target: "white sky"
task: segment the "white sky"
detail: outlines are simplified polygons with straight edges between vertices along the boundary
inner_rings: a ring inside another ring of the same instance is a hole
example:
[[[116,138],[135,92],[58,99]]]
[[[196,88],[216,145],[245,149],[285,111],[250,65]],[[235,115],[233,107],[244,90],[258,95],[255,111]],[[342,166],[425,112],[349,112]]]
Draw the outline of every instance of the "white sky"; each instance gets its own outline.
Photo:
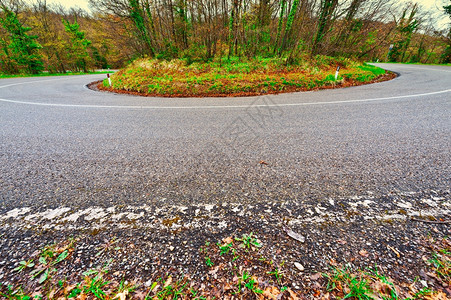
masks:
[[[450,4],[450,0],[409,0],[413,2],[418,2],[433,13],[437,13],[438,8],[441,10],[444,5]],[[86,10],[90,11],[88,0],[47,0],[47,3],[59,3],[68,8],[77,6]],[[449,18],[445,17],[440,20],[438,25],[441,27],[445,26],[449,22]],[[400,0],[407,2],[408,0]]]
[[[89,9],[88,2],[88,0],[47,0],[47,3],[60,3],[64,5],[64,6],[68,8],[76,6],[81,7],[79,8]],[[418,0],[412,2],[418,2],[425,6],[427,8],[435,8],[436,6],[441,8],[447,1],[445,0]]]
[[[66,7],[67,8],[74,7],[78,7],[82,8],[86,10],[89,10],[88,0],[47,0],[48,5],[49,4],[54,3],[59,3]]]

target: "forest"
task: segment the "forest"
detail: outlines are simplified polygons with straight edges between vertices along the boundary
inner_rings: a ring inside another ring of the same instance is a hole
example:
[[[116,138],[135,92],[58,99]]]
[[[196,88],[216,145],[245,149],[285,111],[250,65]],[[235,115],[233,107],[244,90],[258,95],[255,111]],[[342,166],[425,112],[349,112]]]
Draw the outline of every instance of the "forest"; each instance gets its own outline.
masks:
[[[451,23],[445,28],[438,26],[438,16],[446,14],[451,18],[451,4],[444,3],[433,12],[425,10],[417,3],[388,0],[90,0],[92,11],[88,12],[80,9],[66,9],[59,5],[51,5],[42,0],[28,2],[21,0],[0,0],[0,73],[7,74],[86,72],[97,69],[120,68],[139,58],[151,58],[169,60],[176,58],[185,60],[189,64],[195,61],[207,62],[218,58],[227,60],[232,58],[251,59],[257,57],[269,58],[282,57],[288,64],[304,58],[319,55],[348,58],[360,61],[380,61],[441,64],[451,62]]]

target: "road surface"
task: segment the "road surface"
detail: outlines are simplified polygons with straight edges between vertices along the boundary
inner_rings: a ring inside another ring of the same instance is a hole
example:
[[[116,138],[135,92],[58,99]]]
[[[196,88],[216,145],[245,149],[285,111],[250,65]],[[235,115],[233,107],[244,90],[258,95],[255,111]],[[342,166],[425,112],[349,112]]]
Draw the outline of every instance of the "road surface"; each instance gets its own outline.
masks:
[[[105,75],[67,77],[3,79],[0,83],[0,207],[2,211],[24,206],[35,208],[64,206],[73,207],[143,204],[151,204],[165,197],[165,202],[188,205],[194,203],[213,204],[224,201],[250,202],[271,200],[319,198],[360,195],[369,191],[380,195],[393,191],[449,190],[451,122],[451,67],[402,65],[381,65],[399,73],[400,77],[388,82],[350,88],[245,98],[193,99],[144,98],[95,92],[84,85]],[[260,165],[263,160],[269,165]]]

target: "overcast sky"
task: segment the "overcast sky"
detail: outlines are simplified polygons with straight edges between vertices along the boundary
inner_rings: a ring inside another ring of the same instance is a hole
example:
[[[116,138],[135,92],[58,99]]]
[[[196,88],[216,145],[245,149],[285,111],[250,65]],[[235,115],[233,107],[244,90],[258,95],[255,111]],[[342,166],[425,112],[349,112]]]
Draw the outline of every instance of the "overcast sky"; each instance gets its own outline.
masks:
[[[48,3],[60,3],[69,8],[69,7],[78,6],[81,8],[88,9],[88,0],[47,0]],[[416,1],[419,2],[425,6],[426,7],[431,8],[435,8],[435,6],[441,7],[445,1],[443,0],[420,0]]]
[[[47,3],[60,3],[66,7],[68,8],[77,6],[86,10],[89,10],[88,0],[47,0]],[[435,13],[437,10],[437,8],[442,8],[444,4],[448,2],[449,4],[449,0],[413,0],[413,2],[418,2],[423,5],[426,9],[429,9]],[[441,20],[440,25],[440,27],[444,25],[448,22],[449,19],[445,18]],[[409,0],[400,0],[406,2]]]
[[[77,6],[86,10],[88,10],[89,9],[88,0],[47,0],[47,2],[48,4],[53,3],[60,3],[66,7],[68,8]]]

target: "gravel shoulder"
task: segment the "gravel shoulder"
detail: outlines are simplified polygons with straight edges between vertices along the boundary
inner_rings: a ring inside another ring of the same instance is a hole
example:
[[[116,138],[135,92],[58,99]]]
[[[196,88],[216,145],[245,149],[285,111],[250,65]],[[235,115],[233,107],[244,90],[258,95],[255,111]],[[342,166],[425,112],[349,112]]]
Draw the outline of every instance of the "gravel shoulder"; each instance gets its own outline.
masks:
[[[263,247],[258,250],[258,257],[266,257],[284,270],[283,282],[296,294],[312,297],[313,290],[311,277],[318,273],[330,272],[332,267],[345,265],[363,269],[376,266],[396,282],[413,284],[415,278],[419,278],[435,290],[441,290],[451,296],[448,289],[426,275],[424,257],[430,256],[430,251],[427,247],[427,237],[440,239],[450,235],[451,200],[449,191],[425,191],[421,192],[395,192],[378,198],[370,193],[350,198],[333,198],[300,203],[293,201],[266,202],[247,205],[226,202],[214,205],[166,206],[163,198],[159,206],[133,206],[91,207],[79,210],[68,207],[40,210],[32,210],[26,207],[18,208],[0,216],[1,232],[0,280],[5,284],[20,283],[31,286],[36,285],[36,280],[27,280],[24,275],[13,270],[17,265],[48,245],[65,242],[70,236],[78,239],[70,262],[57,271],[73,279],[79,278],[84,271],[99,266],[111,259],[110,270],[115,270],[113,278],[141,283],[142,289],[159,278],[190,276],[192,282],[208,286],[221,278],[221,273],[211,272],[216,269],[205,264],[205,255],[201,250],[208,242],[213,245],[229,238],[252,234],[257,237]],[[265,264],[250,266],[250,272],[263,276],[272,269]],[[119,250],[115,251],[105,245],[112,241]],[[244,257],[242,264],[247,267]],[[214,254],[208,254],[214,259]],[[208,293],[214,293],[207,288]]]

